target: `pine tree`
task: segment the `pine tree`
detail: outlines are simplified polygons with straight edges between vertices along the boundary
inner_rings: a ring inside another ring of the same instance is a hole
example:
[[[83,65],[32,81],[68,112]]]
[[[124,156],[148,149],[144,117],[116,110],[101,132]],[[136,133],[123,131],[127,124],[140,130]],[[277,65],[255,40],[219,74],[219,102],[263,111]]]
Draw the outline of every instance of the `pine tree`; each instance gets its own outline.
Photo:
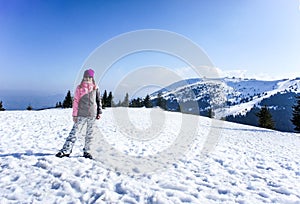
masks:
[[[152,108],[153,106],[152,101],[151,103],[150,97],[151,96],[147,95],[144,100],[143,103],[146,108]]]
[[[114,106],[118,107],[121,107],[121,100],[119,100],[117,104]]]
[[[31,105],[27,105],[29,106],[25,109],[31,111],[33,109]]]
[[[4,102],[0,101],[0,111],[5,111],[4,107],[3,109],[3,104],[2,103]]]
[[[274,129],[274,121],[272,120],[272,116],[270,112],[266,106],[262,107],[261,109],[256,115],[259,119],[259,127],[270,129]]]
[[[137,99],[134,99],[130,102],[129,107],[143,107],[143,103],[141,98],[138,97]]]
[[[109,94],[107,98],[107,102],[106,107],[113,107],[114,106],[113,101],[113,97],[112,92],[109,92]]]
[[[72,108],[73,100],[71,96],[71,94],[70,89],[67,93],[67,94],[63,102],[62,107],[65,108]]]
[[[214,113],[211,107],[210,109],[209,107],[208,112],[208,117],[210,118],[214,118]]]
[[[62,108],[62,103],[61,102],[57,102],[55,107],[58,108]]]
[[[177,102],[178,105],[176,109],[177,112],[181,112],[181,107],[179,103]]]
[[[121,105],[123,107],[129,107],[129,96],[127,92],[125,96],[125,97]]]
[[[105,90],[103,95],[102,98],[102,108],[105,109],[103,108],[108,107],[108,102],[107,91]]]
[[[129,107],[137,107],[137,99],[132,99],[129,103]]]
[[[156,105],[161,108],[165,110],[167,109],[167,101],[162,97],[162,93],[158,93],[157,98],[157,104]]]
[[[294,125],[295,126],[294,130],[297,132],[300,132],[300,96],[298,96],[296,97],[297,101],[297,104],[292,107],[293,109],[293,116],[291,120],[291,121]]]

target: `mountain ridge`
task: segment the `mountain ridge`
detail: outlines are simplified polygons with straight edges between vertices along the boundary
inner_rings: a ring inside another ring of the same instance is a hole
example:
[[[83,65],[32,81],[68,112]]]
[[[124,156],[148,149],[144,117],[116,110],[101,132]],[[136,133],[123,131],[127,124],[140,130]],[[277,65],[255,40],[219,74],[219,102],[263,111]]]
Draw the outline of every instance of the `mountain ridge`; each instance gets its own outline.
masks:
[[[178,110],[179,104],[181,112],[207,116],[209,111],[213,110],[215,117],[219,119],[228,117],[229,121],[239,122],[236,117],[242,118],[247,116],[250,112],[255,110],[257,112],[259,108],[267,103],[268,108],[272,109],[273,114],[279,114],[279,110],[281,110],[281,114],[285,114],[282,110],[285,110],[287,115],[291,118],[292,111],[292,107],[295,102],[294,97],[300,93],[300,77],[293,79],[284,79],[269,81],[252,79],[232,78],[225,77],[227,78],[203,79],[197,78],[179,81],[172,84],[150,95],[151,99],[155,102],[159,93],[167,102],[167,110]],[[277,130],[288,131],[293,131],[291,122],[288,120],[279,127],[276,127]],[[252,117],[252,121],[243,124],[257,125],[257,121],[253,121],[254,117]],[[281,117],[275,116],[276,119]],[[287,99],[290,103],[286,103]]]

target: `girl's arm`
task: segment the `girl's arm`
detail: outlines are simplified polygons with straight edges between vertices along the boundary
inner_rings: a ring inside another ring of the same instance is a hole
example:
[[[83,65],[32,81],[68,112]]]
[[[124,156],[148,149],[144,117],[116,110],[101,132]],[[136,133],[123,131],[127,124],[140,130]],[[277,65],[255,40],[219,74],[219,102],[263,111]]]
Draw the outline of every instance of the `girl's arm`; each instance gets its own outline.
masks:
[[[76,89],[73,101],[73,111],[72,115],[73,117],[77,117],[78,115],[78,105],[80,98],[80,90],[79,85]]]
[[[96,98],[97,110],[97,114],[96,118],[99,119],[100,119],[100,114],[102,114],[102,107],[100,93],[98,88],[96,91]]]

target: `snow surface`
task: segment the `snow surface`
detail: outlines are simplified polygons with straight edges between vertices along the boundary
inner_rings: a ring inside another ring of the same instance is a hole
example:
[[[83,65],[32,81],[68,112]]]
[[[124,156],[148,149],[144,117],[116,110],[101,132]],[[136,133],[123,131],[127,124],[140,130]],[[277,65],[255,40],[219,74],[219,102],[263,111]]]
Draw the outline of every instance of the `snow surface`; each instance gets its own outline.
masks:
[[[102,133],[103,142],[96,140],[93,154],[96,160],[86,159],[82,157],[83,138],[79,135],[70,158],[58,158],[54,155],[62,146],[72,126],[71,109],[56,109],[40,111],[5,111],[0,113],[0,203],[178,203],[300,203],[300,138],[298,134],[292,133],[285,133],[225,122],[217,121],[202,117],[142,108],[138,109],[113,108],[104,110],[101,120],[97,122],[97,130]],[[180,157],[176,155],[171,163],[160,161],[163,165],[157,169],[146,171],[140,163],[135,169],[130,162],[139,162],[138,158],[147,163],[146,158],[161,156],[156,159],[173,157],[158,155],[172,146],[182,129],[186,131],[193,128],[193,123],[186,127],[185,121],[198,121],[194,137],[187,143]],[[212,148],[208,151],[204,151],[207,145],[206,140],[210,137],[214,138]],[[125,161],[130,163],[123,168],[117,165]],[[106,150],[120,154],[107,155]],[[145,135],[138,138],[144,131]],[[136,160],[126,160],[134,157]],[[127,121],[124,113],[129,117]]]

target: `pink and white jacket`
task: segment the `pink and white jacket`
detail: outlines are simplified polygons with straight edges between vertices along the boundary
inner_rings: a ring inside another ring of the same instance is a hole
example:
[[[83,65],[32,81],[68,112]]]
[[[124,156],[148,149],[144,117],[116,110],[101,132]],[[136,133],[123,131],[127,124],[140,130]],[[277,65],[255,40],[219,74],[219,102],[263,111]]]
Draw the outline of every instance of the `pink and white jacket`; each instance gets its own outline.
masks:
[[[73,106],[73,116],[86,117],[96,117],[97,115],[102,114],[101,105],[100,93],[97,86],[91,83],[82,82],[79,86],[77,86],[74,97]]]

